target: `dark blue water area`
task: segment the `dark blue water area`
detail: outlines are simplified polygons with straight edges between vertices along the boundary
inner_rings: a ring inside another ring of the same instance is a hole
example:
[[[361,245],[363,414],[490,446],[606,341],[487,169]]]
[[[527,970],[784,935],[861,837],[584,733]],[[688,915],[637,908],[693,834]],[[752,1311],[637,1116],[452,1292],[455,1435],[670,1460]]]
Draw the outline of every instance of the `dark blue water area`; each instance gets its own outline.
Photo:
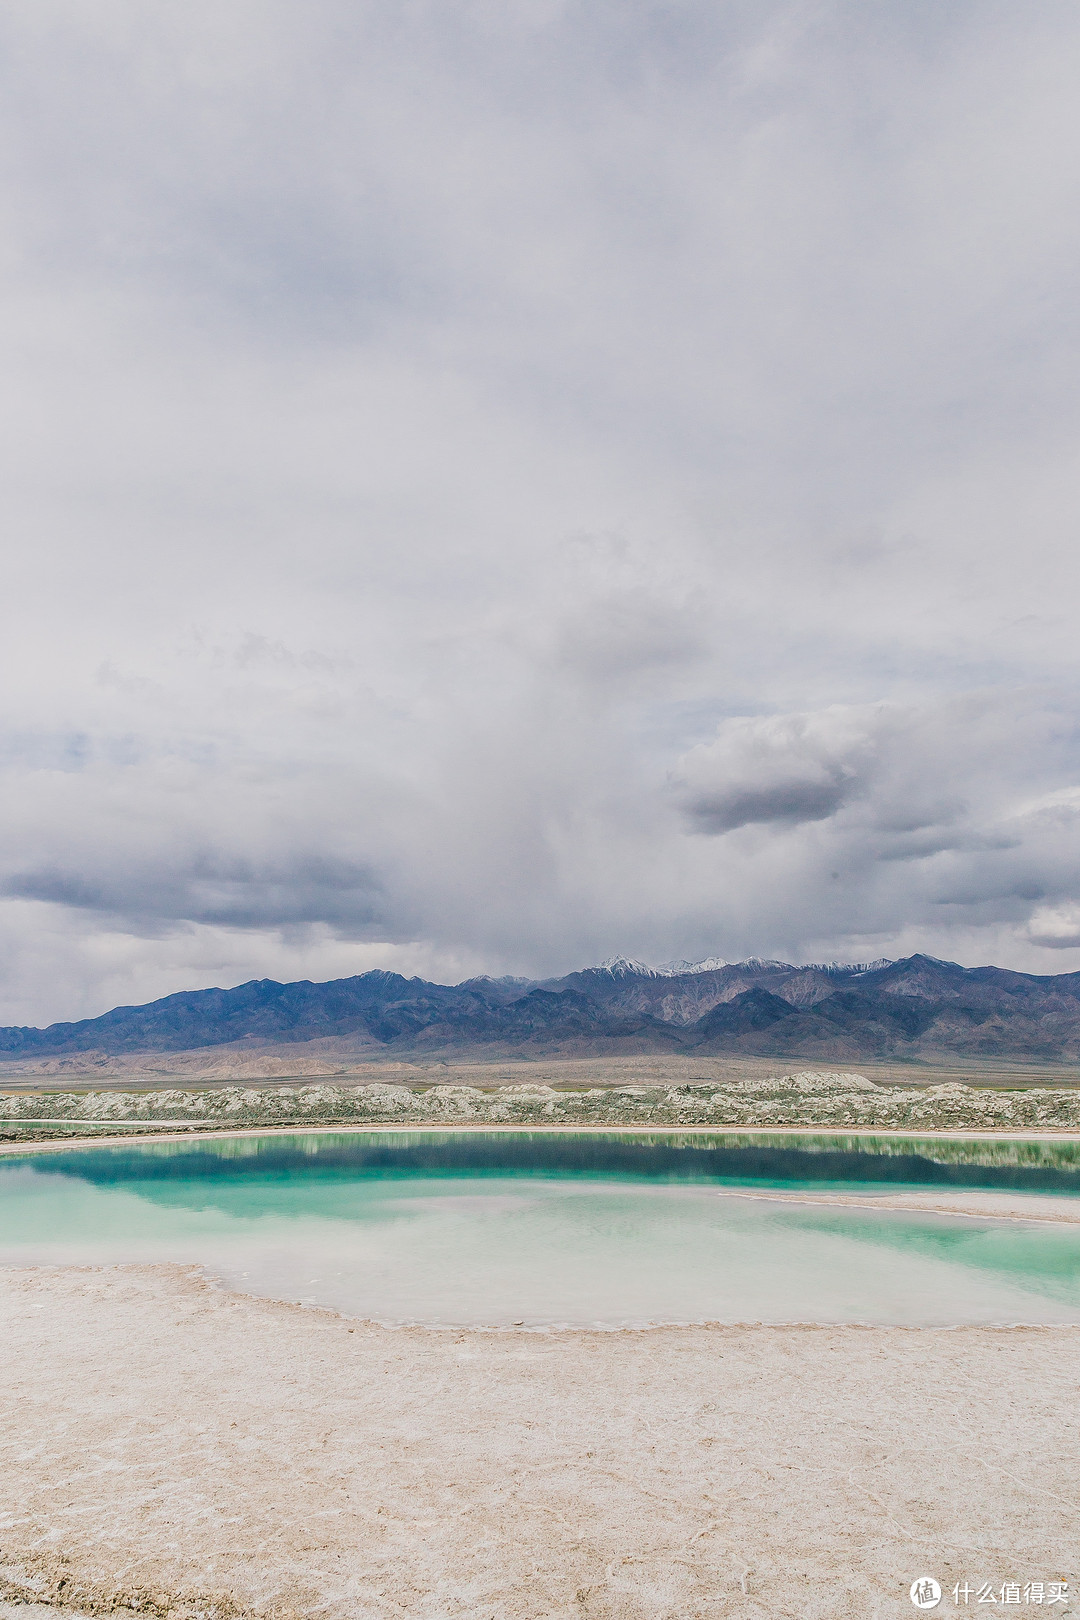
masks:
[[[20,1155],[5,1164],[31,1163],[37,1174],[79,1179],[102,1188],[140,1183],[141,1195],[166,1202],[210,1198],[233,1182],[291,1183],[296,1180],[334,1182],[501,1177],[608,1180],[867,1193],[926,1188],[1080,1196],[1080,1144],[1002,1144],[989,1153],[985,1142],[949,1141],[945,1158],[940,1142],[889,1143],[887,1152],[872,1138],[815,1137],[781,1141],[751,1134],[681,1137],[677,1133],[489,1132],[470,1130],[438,1132],[317,1132],[185,1142],[78,1148]],[[985,1162],[1005,1152],[1008,1162]]]

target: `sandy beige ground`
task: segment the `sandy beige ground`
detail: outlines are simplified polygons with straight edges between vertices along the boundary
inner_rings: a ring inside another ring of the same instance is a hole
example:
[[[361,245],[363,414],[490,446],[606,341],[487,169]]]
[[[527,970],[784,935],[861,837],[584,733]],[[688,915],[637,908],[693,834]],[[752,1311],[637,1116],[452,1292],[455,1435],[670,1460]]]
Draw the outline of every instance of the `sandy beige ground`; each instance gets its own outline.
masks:
[[[637,1084],[665,1086],[707,1082],[727,1084],[758,1080],[808,1066],[811,1060],[788,1056],[653,1054],[560,1055],[554,1052],[493,1056],[482,1052],[439,1059],[435,1056],[389,1059],[381,1049],[357,1052],[349,1039],[329,1039],[254,1049],[247,1043],[172,1053],[76,1054],[33,1061],[0,1059],[0,1090],[45,1093],[88,1085],[96,1089],[164,1089],[179,1084],[210,1088],[241,1081],[267,1087],[326,1078],[347,1085],[379,1082],[410,1085],[461,1084],[487,1088],[526,1083],[572,1088]],[[883,1084],[909,1086],[963,1083],[994,1088],[1065,1087],[1080,1085],[1080,1065],[987,1058],[944,1058],[940,1061],[898,1062],[825,1058],[814,1060],[817,1067],[855,1071]]]
[[[4,1356],[0,1544],[9,1583],[0,1598],[54,1593],[60,1575],[72,1608],[107,1613],[118,1593],[143,1591],[144,1613],[210,1613],[198,1594],[227,1592],[242,1611],[345,1617],[586,1617],[789,1616],[799,1620],[911,1615],[907,1585],[925,1571],[943,1582],[1075,1577],[1080,1503],[1080,1330],[706,1328],[617,1333],[462,1333],[380,1329],[309,1310],[223,1294],[183,1267],[0,1272]]]

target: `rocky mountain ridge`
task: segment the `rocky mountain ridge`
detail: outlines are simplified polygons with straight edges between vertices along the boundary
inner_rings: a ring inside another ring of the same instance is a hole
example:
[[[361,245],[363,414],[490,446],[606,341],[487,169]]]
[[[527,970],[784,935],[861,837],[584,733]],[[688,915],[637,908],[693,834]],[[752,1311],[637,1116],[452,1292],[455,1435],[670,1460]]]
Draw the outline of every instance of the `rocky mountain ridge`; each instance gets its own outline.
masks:
[[[232,988],[180,992],[142,1006],[117,1008],[99,1017],[41,1028],[0,1028],[0,1058],[9,1062],[72,1054],[120,1055],[226,1047],[241,1051],[330,1039],[347,1041],[358,1052],[390,1055],[471,1050],[732,1053],[847,1061],[873,1057],[928,1058],[955,1055],[1075,1062],[1080,1056],[1080,973],[1040,976],[993,967],[966,968],[919,954],[894,963],[799,965],[760,960],[659,970],[621,959],[544,982],[478,978],[451,987],[380,970],[322,984],[257,980]]]

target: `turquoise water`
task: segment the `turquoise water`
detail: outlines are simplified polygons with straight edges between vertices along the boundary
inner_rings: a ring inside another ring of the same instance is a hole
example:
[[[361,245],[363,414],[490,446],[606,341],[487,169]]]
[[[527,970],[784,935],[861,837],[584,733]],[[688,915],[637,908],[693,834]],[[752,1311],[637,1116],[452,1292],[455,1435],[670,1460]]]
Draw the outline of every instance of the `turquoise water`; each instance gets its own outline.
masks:
[[[903,1188],[956,1187],[1080,1197],[1080,1159],[1072,1147],[1018,1149],[1007,1163],[975,1144],[904,1148],[821,1138],[779,1148],[774,1138],[609,1134],[370,1131],[32,1151],[0,1161],[0,1264],[195,1261],[229,1286],[393,1323],[627,1326],[660,1322],[727,1321],[874,1322],[945,1325],[973,1322],[1080,1322],[1080,1227],[757,1201],[739,1191],[838,1191],[870,1199]]]

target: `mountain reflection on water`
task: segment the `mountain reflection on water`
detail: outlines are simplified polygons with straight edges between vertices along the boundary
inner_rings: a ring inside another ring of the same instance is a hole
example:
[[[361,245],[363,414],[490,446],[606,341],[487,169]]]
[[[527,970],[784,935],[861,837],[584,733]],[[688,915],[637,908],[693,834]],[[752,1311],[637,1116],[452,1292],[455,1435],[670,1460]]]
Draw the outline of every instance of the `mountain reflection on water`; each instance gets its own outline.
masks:
[[[942,1187],[1080,1195],[1080,1144],[1066,1141],[996,1142],[956,1139],[913,1139],[812,1135],[783,1139],[752,1133],[681,1136],[676,1132],[481,1131],[423,1131],[301,1132],[268,1136],[224,1136],[218,1140],[98,1147],[32,1155],[38,1173],[73,1176],[101,1186],[137,1181],[225,1179],[245,1174],[375,1178],[510,1175],[807,1187],[866,1190],[871,1186]]]

